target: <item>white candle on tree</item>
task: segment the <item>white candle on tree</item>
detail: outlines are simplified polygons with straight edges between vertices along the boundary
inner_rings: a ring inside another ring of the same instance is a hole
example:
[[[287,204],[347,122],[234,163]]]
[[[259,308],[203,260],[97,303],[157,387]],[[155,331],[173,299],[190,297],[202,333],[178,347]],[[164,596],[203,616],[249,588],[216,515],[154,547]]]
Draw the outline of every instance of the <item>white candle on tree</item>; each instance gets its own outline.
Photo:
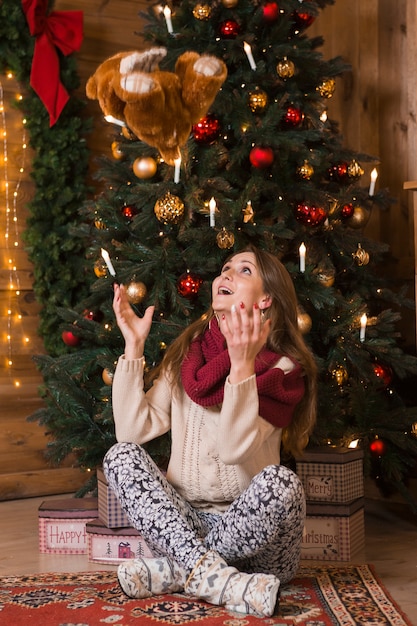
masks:
[[[360,341],[363,342],[365,341],[366,330],[367,322],[367,315],[365,314],[363,314],[360,319]]]
[[[172,34],[173,33],[173,29],[171,17],[171,10],[169,6],[165,6],[163,10],[164,15],[168,32],[168,33]]]
[[[109,273],[114,277],[116,276],[116,273],[113,265],[110,258],[109,254],[105,249],[101,248],[101,253],[102,257],[104,260],[108,269]]]
[[[247,56],[250,66],[252,70],[256,70],[257,68],[251,49],[251,46],[246,42],[244,42],[244,50]]]
[[[369,196],[373,196],[375,192],[375,185],[378,175],[376,168],[374,168],[371,173],[371,181],[369,189]]]
[[[209,203],[209,217],[210,227],[214,228],[215,226],[215,222],[216,202],[214,198],[214,197],[212,197]]]

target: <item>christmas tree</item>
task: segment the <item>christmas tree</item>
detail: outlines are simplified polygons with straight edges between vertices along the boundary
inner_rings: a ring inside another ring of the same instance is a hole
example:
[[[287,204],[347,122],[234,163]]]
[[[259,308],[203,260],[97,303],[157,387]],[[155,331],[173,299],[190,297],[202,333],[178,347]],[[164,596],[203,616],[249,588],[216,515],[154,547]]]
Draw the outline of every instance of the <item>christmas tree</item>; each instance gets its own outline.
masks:
[[[174,73],[177,59],[189,50],[223,60],[228,75],[208,112],[193,125],[175,160],[160,157],[164,151],[138,138],[129,126],[114,125],[113,158],[102,157],[100,175],[106,189],[81,210],[82,225],[72,233],[86,243],[86,264],[93,278],[89,296],[73,310],[60,310],[68,352],[57,358],[45,356],[36,358],[44,377],[45,408],[32,417],[47,426],[54,439],[48,451],[57,463],[74,450],[81,468],[94,469],[115,440],[111,404],[111,378],[123,344],[112,310],[112,285],[115,279],[128,286],[130,300],[140,316],[149,303],[157,307],[145,354],[148,373],[161,361],[166,346],[192,321],[205,313],[210,303],[210,283],[229,254],[251,243],[278,255],[293,277],[299,301],[299,323],[317,359],[320,372],[317,427],[309,445],[358,446],[365,451],[365,472],[372,475],[386,494],[397,489],[407,497],[406,482],[417,456],[417,410],[407,406],[397,391],[397,382],[417,372],[417,359],[403,351],[396,327],[398,306],[409,305],[401,292],[391,290],[377,269],[388,247],[363,235],[370,213],[389,204],[387,192],[375,190],[375,177],[370,181],[363,173],[376,159],[345,149],[336,123],[327,117],[327,105],[346,66],[341,58],[325,60],[319,50],[323,39],[308,37],[308,27],[331,0],[282,0],[278,1],[227,0],[211,3],[182,0],[164,8],[154,5],[144,17],[147,48],[165,48],[159,59],[159,69]],[[161,465],[169,451],[169,438],[154,443],[149,450]],[[169,109],[154,124],[166,122]]]

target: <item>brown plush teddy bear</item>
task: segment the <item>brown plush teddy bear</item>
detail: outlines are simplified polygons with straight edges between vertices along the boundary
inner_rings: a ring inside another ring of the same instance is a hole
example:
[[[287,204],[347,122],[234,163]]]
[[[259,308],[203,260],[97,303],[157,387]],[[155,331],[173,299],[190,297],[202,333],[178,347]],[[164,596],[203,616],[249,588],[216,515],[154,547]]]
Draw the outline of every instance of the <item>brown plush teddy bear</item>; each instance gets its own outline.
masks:
[[[197,123],[207,112],[227,76],[227,69],[223,61],[211,55],[203,55],[190,51],[183,53],[177,60],[174,72],[160,71],[158,65],[167,53],[166,48],[153,48],[143,52],[121,52],[104,61],[89,79],[86,86],[87,98],[97,99],[105,116],[110,116],[123,123],[141,140],[158,149],[162,158],[171,166],[180,155],[180,149],[187,141],[193,124]]]

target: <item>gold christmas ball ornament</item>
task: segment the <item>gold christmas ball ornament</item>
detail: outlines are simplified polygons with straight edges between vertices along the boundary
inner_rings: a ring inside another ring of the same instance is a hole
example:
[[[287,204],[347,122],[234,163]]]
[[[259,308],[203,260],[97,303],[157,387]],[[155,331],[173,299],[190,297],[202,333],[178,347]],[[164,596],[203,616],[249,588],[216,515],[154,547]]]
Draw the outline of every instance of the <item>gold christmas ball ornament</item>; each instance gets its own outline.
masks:
[[[101,218],[97,218],[94,223],[95,227],[99,230],[103,230],[106,229],[106,225],[105,224],[102,220]]]
[[[99,278],[106,276],[107,272],[106,264],[105,264],[104,260],[100,259],[98,259],[94,264],[94,271],[95,275]]]
[[[155,159],[151,157],[137,157],[133,163],[132,168],[135,176],[141,179],[147,179],[152,178],[155,174],[157,170],[157,163]]]
[[[330,98],[333,96],[336,86],[336,82],[334,78],[330,78],[326,79],[316,88],[320,95],[325,98]]]
[[[154,207],[154,211],[156,216],[159,221],[167,225],[170,224],[178,224],[183,218],[185,209],[184,204],[179,197],[167,192],[163,197],[157,200]]]
[[[238,4],[238,0],[221,0],[221,4],[226,8],[233,8],[237,6]]]
[[[298,308],[297,319],[298,327],[301,333],[305,334],[309,333],[312,327],[312,320],[310,316],[305,310],[300,307]]]
[[[228,249],[232,248],[235,242],[235,237],[233,233],[227,230],[223,227],[219,233],[217,234],[216,239],[217,244],[220,249]]]
[[[353,253],[352,252],[352,256],[356,264],[359,266],[367,265],[369,262],[370,258],[369,253],[364,250],[361,246],[361,244],[358,244],[358,246],[357,250]]]
[[[318,281],[322,286],[326,288],[330,288],[334,284],[335,280],[335,271],[330,269],[321,269],[319,268],[315,273]]]
[[[208,4],[198,4],[194,7],[193,12],[193,14],[196,19],[201,20],[207,20],[210,18],[212,10],[210,5]]]
[[[367,209],[361,206],[354,206],[352,215],[346,220],[346,224],[352,228],[357,229],[364,228],[368,221],[370,213]]]
[[[277,74],[283,79],[287,79],[293,77],[295,72],[295,66],[293,62],[285,57],[280,61],[279,61],[276,67]]]
[[[112,371],[107,368],[105,368],[102,373],[102,379],[105,384],[109,386],[111,386],[112,385],[114,373]]]
[[[119,160],[123,158],[124,154],[120,144],[118,142],[114,141],[111,145],[112,154],[114,158]]]
[[[348,381],[348,373],[345,367],[341,365],[336,365],[331,371],[332,378],[335,380],[338,386],[341,386]]]
[[[248,100],[250,108],[253,113],[258,113],[264,110],[268,103],[268,96],[266,92],[260,88],[256,88],[256,89],[250,92]]]
[[[306,180],[310,180],[314,173],[314,169],[312,165],[306,160],[305,159],[303,164],[297,168],[297,173],[299,177]]]
[[[363,169],[358,162],[354,160],[349,163],[348,168],[348,176],[351,178],[359,178],[364,175],[364,171]]]
[[[143,282],[137,281],[131,281],[126,288],[126,292],[127,298],[130,304],[138,304],[142,302],[145,298],[147,294],[147,290],[146,286]]]

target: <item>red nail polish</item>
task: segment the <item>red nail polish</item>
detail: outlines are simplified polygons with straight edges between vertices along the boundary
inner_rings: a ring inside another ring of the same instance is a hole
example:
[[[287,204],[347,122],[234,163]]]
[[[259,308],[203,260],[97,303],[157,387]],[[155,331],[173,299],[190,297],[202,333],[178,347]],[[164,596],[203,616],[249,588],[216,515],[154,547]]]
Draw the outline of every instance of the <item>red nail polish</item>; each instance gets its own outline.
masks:
[[[259,306],[257,302],[255,302],[253,306],[254,306],[254,309],[259,309]]]
[[[240,302],[240,308],[243,309],[245,308],[245,306],[243,302]]]
[[[223,319],[221,320],[225,320],[225,314],[222,314],[221,318]]]

